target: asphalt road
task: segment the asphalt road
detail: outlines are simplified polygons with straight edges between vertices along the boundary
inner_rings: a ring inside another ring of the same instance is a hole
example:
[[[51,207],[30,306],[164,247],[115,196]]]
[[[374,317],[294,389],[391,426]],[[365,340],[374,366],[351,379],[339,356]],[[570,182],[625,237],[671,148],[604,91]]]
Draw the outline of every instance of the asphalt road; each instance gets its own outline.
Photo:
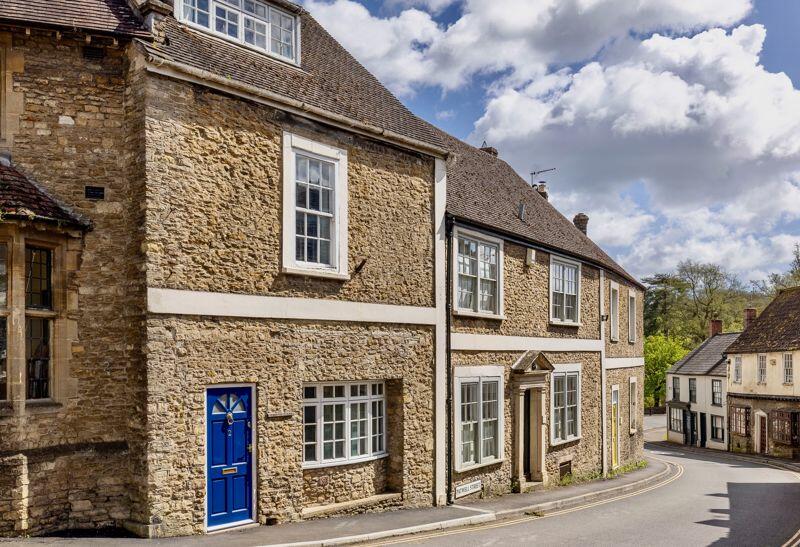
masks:
[[[657,546],[734,545],[781,546],[800,530],[800,476],[790,472],[730,458],[723,453],[685,452],[676,447],[656,446],[647,454],[683,467],[683,474],[675,480],[659,488],[601,505],[550,516],[526,519],[516,523],[496,523],[468,530],[448,531],[402,540],[405,545],[464,546],[531,545],[614,545]],[[663,440],[663,430],[651,428],[647,436],[652,440]],[[658,427],[658,419],[650,422]]]

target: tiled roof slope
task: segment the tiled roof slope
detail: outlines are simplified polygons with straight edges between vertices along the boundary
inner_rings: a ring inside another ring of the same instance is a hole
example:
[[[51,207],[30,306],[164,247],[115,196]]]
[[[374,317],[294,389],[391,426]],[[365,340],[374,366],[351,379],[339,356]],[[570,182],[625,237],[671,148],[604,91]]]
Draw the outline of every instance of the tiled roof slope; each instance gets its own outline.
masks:
[[[727,371],[724,354],[729,346],[738,339],[741,333],[726,333],[716,335],[707,339],[697,348],[670,368],[669,373],[674,374],[727,376]]]
[[[447,211],[454,216],[479,225],[522,238],[531,242],[596,264],[614,272],[640,287],[641,283],[628,273],[533,188],[506,162],[440,131],[449,153],[447,180]],[[525,206],[524,220],[519,218],[519,206],[522,202]]]
[[[788,351],[800,349],[800,286],[781,291],[778,295],[766,308],[763,312],[742,334],[737,341],[728,348],[728,353],[746,353]]]
[[[67,210],[43,190],[12,166],[0,163],[0,216],[7,218],[34,220],[84,228],[90,228],[90,223]]]
[[[262,54],[189,28],[170,17],[165,22],[166,43],[145,44],[147,51],[154,57],[172,61],[308,104],[316,108],[424,143],[435,148],[442,148],[441,139],[431,126],[415,116],[306,12],[301,12],[301,56],[302,70]]]
[[[125,0],[0,0],[0,20],[22,23],[43,25],[94,31],[98,32],[143,37],[149,36],[149,32],[145,29]]]

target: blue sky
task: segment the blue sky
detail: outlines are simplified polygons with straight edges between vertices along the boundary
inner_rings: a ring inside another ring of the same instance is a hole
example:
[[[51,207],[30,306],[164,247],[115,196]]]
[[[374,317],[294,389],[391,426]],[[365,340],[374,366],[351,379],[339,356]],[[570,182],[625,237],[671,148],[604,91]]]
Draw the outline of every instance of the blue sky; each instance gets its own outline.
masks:
[[[684,259],[719,262],[746,282],[786,268],[794,245],[800,241],[800,46],[800,2],[793,0],[646,0],[635,3],[620,0],[305,0],[305,4],[323,25],[417,114],[474,145],[486,140],[526,179],[531,170],[556,167],[556,173],[547,175],[554,205],[569,217],[580,211],[590,215],[590,235],[636,276],[668,270]]]

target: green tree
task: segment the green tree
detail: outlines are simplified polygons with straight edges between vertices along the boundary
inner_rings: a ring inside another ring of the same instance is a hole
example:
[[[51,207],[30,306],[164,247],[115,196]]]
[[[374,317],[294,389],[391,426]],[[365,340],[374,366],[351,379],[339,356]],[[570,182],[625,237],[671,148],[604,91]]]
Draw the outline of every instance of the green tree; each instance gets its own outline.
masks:
[[[800,243],[795,244],[793,260],[788,271],[784,273],[771,273],[766,280],[756,281],[751,281],[756,298],[760,296],[769,299],[773,298],[780,290],[791,287],[800,286]]]
[[[662,333],[668,336],[672,335],[677,336],[682,335],[685,327],[682,317],[683,312],[682,303],[688,287],[686,283],[673,273],[663,273],[654,275],[643,280],[647,287],[644,302],[644,324],[645,336]]]
[[[688,353],[685,343],[686,341],[679,338],[669,337],[662,334],[655,334],[645,338],[644,346],[645,368],[645,380],[644,391],[645,399],[652,401],[653,406],[660,406],[665,401],[666,389],[666,375],[668,370]]]

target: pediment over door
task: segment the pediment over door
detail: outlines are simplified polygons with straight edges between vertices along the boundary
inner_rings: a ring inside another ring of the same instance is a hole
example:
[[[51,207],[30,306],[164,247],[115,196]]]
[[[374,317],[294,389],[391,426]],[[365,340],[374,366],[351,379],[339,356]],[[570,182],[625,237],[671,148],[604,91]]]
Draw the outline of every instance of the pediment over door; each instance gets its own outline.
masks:
[[[543,352],[532,350],[528,350],[512,367],[513,374],[545,374],[553,371],[554,367],[550,361]]]

